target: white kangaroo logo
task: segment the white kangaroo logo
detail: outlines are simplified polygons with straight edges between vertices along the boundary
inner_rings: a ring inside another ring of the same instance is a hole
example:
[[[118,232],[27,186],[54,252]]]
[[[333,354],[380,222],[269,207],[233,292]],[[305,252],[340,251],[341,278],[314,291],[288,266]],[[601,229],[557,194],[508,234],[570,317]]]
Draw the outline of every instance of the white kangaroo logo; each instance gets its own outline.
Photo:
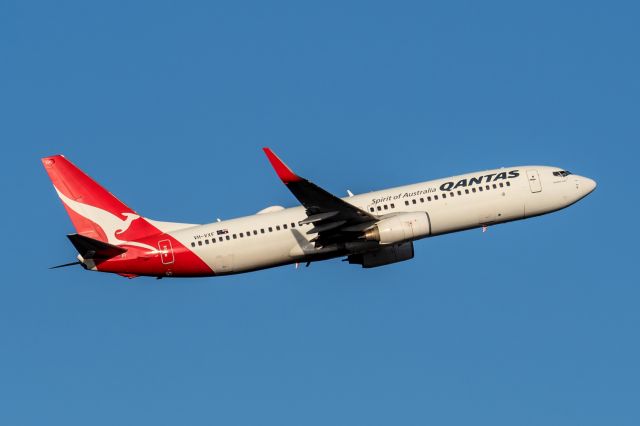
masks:
[[[151,250],[156,251],[155,247],[141,243],[131,241],[119,240],[118,235],[126,232],[134,220],[140,219],[139,215],[132,213],[121,213],[127,218],[124,220],[120,219],[119,217],[105,210],[86,204],[78,202],[69,198],[54,187],[59,196],[65,204],[72,210],[83,217],[95,223],[101,227],[107,237],[109,244],[116,245],[125,245],[135,246]]]

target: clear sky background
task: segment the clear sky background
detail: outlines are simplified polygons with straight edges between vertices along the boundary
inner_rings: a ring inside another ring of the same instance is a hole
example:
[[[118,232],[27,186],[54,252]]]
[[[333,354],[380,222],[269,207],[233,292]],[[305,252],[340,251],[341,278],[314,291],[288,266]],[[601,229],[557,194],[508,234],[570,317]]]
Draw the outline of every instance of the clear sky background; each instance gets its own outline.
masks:
[[[640,294],[638,275],[638,142],[640,110],[640,7],[637,2],[552,1],[340,2],[53,2],[5,1],[0,3],[0,141],[2,145],[2,277],[0,281],[0,425],[391,425],[640,425]],[[72,268],[50,271],[49,266],[74,260],[75,252],[64,235],[74,231],[39,161],[41,156],[63,153],[140,213],[155,219],[204,223],[253,213],[274,203],[292,207],[297,202],[276,177],[259,148],[272,146],[295,170],[339,196],[495,167],[525,164],[556,165],[597,180],[598,190],[567,210],[531,220],[420,241],[414,260],[368,271],[335,260],[296,270],[289,267],[230,277],[187,280],[129,279]]]

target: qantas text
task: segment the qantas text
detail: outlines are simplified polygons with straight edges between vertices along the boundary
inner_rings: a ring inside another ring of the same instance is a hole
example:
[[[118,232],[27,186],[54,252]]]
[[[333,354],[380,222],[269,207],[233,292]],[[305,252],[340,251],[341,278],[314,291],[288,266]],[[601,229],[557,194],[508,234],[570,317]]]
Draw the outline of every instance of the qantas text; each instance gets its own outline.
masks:
[[[474,177],[472,178],[459,180],[458,182],[446,182],[440,185],[440,191],[449,191],[461,187],[466,187],[470,185],[477,184],[492,182],[508,179],[515,178],[519,176],[519,170],[511,170],[513,171],[496,173],[480,176]]]
[[[470,186],[476,184],[486,183],[515,178],[520,176],[519,170],[511,170],[513,171],[495,173],[462,179],[456,182],[452,181],[446,182],[440,185],[439,190],[446,192],[458,188]],[[390,201],[414,197],[437,192],[437,188],[427,188],[427,189],[410,192],[401,193],[394,196],[387,196],[379,198],[374,198],[371,203],[374,205]]]

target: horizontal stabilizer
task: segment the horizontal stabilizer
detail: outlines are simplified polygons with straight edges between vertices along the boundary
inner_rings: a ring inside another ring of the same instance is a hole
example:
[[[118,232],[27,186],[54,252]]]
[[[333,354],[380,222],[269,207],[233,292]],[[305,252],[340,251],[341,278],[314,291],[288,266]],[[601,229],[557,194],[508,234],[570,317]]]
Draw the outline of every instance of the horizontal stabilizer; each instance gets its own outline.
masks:
[[[82,262],[78,261],[76,261],[74,262],[68,263],[54,266],[49,268],[50,269],[56,269],[71,266],[78,265],[82,265]]]
[[[108,259],[119,255],[126,252],[127,250],[121,247],[97,240],[78,234],[71,234],[67,236],[81,256],[85,259]]]

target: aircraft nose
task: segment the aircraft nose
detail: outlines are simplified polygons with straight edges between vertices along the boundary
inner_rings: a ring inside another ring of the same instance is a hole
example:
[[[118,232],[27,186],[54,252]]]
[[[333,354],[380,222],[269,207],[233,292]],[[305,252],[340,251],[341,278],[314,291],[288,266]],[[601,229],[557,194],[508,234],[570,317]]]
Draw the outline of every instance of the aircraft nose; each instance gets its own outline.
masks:
[[[596,189],[597,185],[596,181],[592,179],[584,177],[582,187],[583,185],[583,190],[588,194],[592,192]]]
[[[589,178],[582,176],[576,176],[575,182],[576,184],[577,195],[581,198],[586,196],[590,194],[590,193],[594,191],[597,185],[595,181]]]

